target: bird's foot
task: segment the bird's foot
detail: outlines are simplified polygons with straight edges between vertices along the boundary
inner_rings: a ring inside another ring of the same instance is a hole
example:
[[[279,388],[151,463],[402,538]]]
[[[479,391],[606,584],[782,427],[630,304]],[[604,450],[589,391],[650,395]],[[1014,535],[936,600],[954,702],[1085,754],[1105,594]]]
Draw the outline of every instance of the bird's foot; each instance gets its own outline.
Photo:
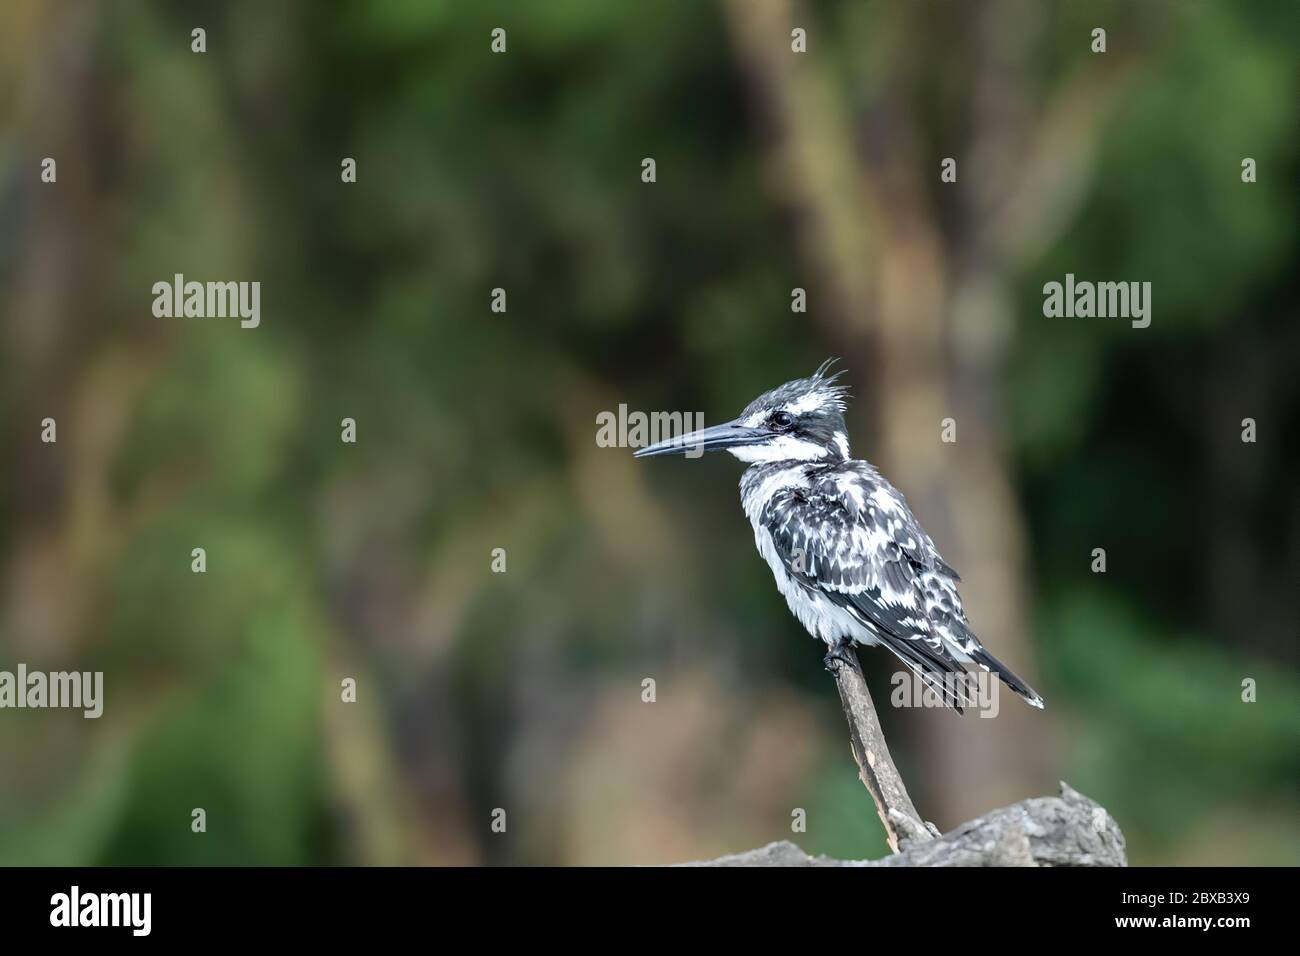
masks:
[[[838,676],[839,668],[843,666],[851,666],[851,645],[846,642],[840,642],[831,648],[824,657],[824,668],[833,675]]]

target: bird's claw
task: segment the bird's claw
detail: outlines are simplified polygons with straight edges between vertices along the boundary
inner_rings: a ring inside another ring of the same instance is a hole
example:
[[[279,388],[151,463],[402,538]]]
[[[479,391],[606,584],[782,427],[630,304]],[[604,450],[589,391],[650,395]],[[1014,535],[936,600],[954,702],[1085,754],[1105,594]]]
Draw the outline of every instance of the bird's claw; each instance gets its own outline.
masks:
[[[838,676],[840,668],[849,664],[849,658],[847,652],[848,645],[844,643],[840,643],[831,648],[825,656],[823,661],[825,669],[833,675]]]

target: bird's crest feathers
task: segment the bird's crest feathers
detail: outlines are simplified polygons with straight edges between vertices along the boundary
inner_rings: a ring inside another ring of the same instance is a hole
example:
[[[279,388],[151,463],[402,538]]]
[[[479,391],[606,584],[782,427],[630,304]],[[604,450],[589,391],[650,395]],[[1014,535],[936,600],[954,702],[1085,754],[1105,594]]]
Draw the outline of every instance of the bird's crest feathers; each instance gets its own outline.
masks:
[[[820,410],[832,410],[842,413],[847,409],[847,400],[851,395],[850,387],[835,383],[844,373],[843,368],[830,373],[830,367],[839,360],[830,357],[820,365],[810,377],[790,381],[761,395],[751,403],[742,414],[742,419],[762,410],[784,408],[796,413]]]

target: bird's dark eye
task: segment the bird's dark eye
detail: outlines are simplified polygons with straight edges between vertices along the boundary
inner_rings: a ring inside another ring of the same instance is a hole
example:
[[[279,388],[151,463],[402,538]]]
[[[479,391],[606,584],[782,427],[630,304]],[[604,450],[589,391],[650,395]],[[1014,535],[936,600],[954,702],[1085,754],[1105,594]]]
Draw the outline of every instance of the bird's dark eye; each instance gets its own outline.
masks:
[[[778,411],[771,416],[771,423],[778,428],[787,428],[791,426],[794,420],[792,415],[786,411]]]

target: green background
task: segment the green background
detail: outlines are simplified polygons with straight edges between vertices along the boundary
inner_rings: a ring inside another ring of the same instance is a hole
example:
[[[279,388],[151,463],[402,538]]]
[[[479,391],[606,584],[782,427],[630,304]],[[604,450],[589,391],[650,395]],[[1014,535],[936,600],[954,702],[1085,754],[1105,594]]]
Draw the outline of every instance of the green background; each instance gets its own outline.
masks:
[[[0,711],[0,863],[658,863],[713,856],[784,838],[842,858],[884,854],[879,824],[851,760],[833,683],[754,552],[730,458],[640,460],[596,443],[596,414],[619,406],[730,418],[758,392],[843,357],[855,454],[882,466],[963,577],[968,613],[985,643],[1048,698],[1041,715],[1004,694],[999,719],[884,707],[891,744],[921,812],[944,828],[1067,781],[1116,816],[1135,864],[1300,863],[1297,829],[1297,358],[1295,12],[1288,2],[919,3],[291,2],[53,4],[15,0],[0,14],[0,669],[102,669],[107,702],[98,722],[67,711]],[[151,286],[174,275],[262,282],[260,329],[224,319],[154,319]],[[1153,283],[1152,324],[1042,317],[1042,284],[1076,278]],[[862,656],[881,703],[895,664],[875,650]],[[357,159],[358,182],[340,182],[341,158]],[[44,417],[58,420],[57,444],[39,441]],[[58,160],[56,185],[39,181],[45,156]],[[792,288],[807,289],[808,313],[790,311]],[[806,29],[808,53],[790,52],[792,28]],[[343,678],[358,680],[357,703],[340,702]],[[357,421],[357,443],[339,441],[344,416]],[[192,808],[207,810],[207,833],[191,833]],[[506,549],[507,573],[490,573],[492,549]],[[490,52],[494,27],[507,29],[507,53]],[[190,51],[192,28],[207,30],[207,53]],[[958,159],[958,182],[939,181],[947,156]],[[489,310],[492,288],[507,290],[507,312]],[[939,442],[943,417],[957,422],[957,442]],[[1241,182],[1242,158],[1257,161],[1258,182]],[[1094,27],[1107,29],[1106,53],[1090,51]],[[656,159],[657,182],[641,182],[642,158]]]

